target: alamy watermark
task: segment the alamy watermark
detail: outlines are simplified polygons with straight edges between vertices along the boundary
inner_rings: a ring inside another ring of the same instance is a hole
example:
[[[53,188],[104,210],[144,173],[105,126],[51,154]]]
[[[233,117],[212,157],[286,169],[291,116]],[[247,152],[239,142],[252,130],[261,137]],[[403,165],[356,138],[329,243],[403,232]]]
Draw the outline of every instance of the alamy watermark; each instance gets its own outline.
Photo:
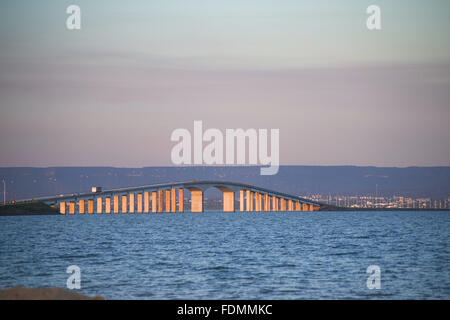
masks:
[[[66,12],[69,15],[66,20],[66,28],[69,30],[80,30],[81,28],[81,10],[79,6],[77,5],[71,5],[67,7]]]
[[[81,8],[77,5],[71,4],[66,9],[66,14],[70,14],[69,15],[66,20],[66,26],[68,30],[81,30]],[[371,5],[367,7],[366,12],[369,15],[366,21],[366,27],[370,30],[381,30],[381,8],[377,5]]]
[[[366,273],[371,275],[367,278],[366,284],[368,289],[372,290],[375,289],[381,289],[381,270],[379,266],[377,265],[371,265],[367,267]]]
[[[370,5],[366,10],[366,12],[369,16],[366,21],[366,23],[367,29],[372,30],[381,30],[381,10],[379,6],[375,5]]]
[[[178,142],[172,149],[171,154],[171,162],[177,165],[189,165],[193,164],[198,165],[204,164],[209,165],[232,165],[236,164],[241,165],[245,165],[248,154],[248,165],[260,165],[267,166],[260,169],[260,175],[276,175],[279,169],[279,129],[270,129],[270,155],[268,154],[269,144],[269,133],[267,129],[255,129],[251,128],[244,131],[244,129],[225,129],[225,144],[224,141],[224,134],[219,129],[209,128],[203,132],[203,125],[202,121],[194,121],[194,125],[193,136],[188,129],[180,128],[174,130],[171,135],[171,141]],[[203,147],[203,142],[209,142],[204,148]],[[248,140],[248,150],[246,148]]]
[[[66,284],[67,288],[72,290],[75,289],[81,289],[81,270],[79,266],[75,265],[70,265],[68,268],[67,266],[66,273],[72,274],[67,278]]]

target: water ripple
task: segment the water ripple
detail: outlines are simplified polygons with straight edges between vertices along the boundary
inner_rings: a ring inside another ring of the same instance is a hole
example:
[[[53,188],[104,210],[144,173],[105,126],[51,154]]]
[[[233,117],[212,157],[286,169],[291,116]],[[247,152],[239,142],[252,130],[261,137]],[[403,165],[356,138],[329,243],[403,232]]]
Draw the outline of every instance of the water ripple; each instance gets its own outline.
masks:
[[[446,212],[321,212],[313,214],[283,213],[252,214],[246,213],[227,214],[215,212],[199,214],[185,214],[76,216],[0,217],[0,289],[19,285],[36,287],[45,286],[65,287],[67,278],[66,268],[73,263],[81,268],[82,293],[120,299],[444,299],[450,299],[450,215]],[[369,265],[378,265],[381,269],[382,290],[369,290],[366,286],[367,275],[366,270]]]

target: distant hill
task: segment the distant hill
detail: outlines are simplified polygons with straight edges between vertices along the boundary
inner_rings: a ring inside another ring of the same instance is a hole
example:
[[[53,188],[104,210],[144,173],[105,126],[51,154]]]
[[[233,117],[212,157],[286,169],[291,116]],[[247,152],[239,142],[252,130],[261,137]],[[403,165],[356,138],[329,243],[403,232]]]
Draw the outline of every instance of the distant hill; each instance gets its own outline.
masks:
[[[0,179],[7,180],[7,199],[21,199],[49,195],[82,192],[90,190],[91,186],[101,186],[105,189],[168,182],[198,180],[220,180],[241,182],[299,195],[319,194],[346,195],[374,195],[378,184],[378,194],[383,196],[398,195],[417,197],[430,197],[434,199],[447,199],[450,195],[450,167],[413,167],[403,168],[381,167],[333,166],[281,166],[278,174],[273,176],[260,176],[259,167],[154,167],[132,168],[96,167],[60,167],[38,168],[25,167],[9,168],[0,168]],[[3,199],[3,191],[0,196]]]

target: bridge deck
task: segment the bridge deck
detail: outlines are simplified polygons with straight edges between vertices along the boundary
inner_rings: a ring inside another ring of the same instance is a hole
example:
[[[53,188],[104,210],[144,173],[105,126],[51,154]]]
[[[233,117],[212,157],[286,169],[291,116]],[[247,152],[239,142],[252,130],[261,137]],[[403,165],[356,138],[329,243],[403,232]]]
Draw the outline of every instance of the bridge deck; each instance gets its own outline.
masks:
[[[263,193],[272,196],[280,197],[292,200],[299,201],[303,203],[314,205],[321,205],[323,204],[297,196],[260,187],[242,183],[210,180],[205,181],[173,182],[132,187],[121,188],[106,190],[99,192],[76,193],[57,196],[52,196],[21,200],[24,201],[37,200],[48,203],[53,203],[63,201],[104,196],[116,194],[117,195],[126,194],[138,191],[144,192],[147,191],[162,190],[174,188],[195,188],[203,190],[213,187],[221,187],[230,189],[235,192],[242,189]]]

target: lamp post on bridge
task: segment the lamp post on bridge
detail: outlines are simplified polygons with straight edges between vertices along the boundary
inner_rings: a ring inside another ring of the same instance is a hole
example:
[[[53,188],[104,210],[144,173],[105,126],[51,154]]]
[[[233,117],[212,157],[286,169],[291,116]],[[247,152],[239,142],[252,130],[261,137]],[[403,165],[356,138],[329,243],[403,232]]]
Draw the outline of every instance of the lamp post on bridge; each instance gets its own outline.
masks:
[[[6,202],[6,183],[4,179],[1,181],[3,182],[4,192],[4,201],[3,201],[5,206]]]

